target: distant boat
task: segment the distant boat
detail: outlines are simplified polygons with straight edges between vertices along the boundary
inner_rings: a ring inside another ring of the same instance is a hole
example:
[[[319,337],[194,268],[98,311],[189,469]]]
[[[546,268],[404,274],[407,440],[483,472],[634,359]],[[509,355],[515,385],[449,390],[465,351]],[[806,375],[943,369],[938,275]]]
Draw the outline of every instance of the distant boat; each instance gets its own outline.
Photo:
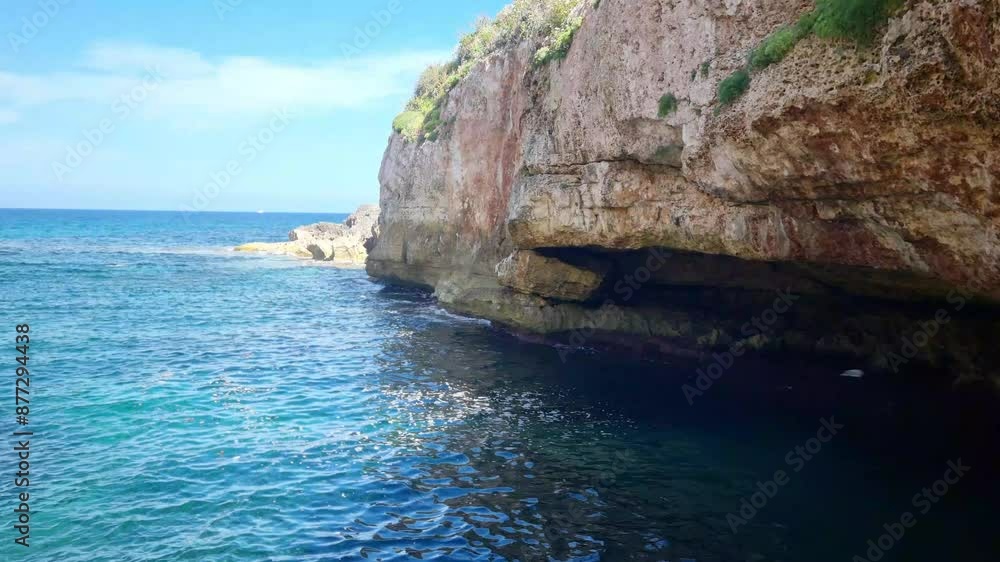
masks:
[[[265,211],[261,210],[259,210],[258,209],[257,214],[265,214]]]

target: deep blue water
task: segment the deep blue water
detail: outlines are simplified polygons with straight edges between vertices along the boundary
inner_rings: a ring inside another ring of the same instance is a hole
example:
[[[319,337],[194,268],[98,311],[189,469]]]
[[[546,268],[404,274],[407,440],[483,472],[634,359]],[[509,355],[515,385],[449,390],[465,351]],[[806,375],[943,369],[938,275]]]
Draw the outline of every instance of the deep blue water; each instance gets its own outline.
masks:
[[[239,255],[228,248],[248,241],[281,240],[294,226],[342,216],[0,210],[0,335],[8,344],[0,362],[9,376],[0,387],[0,430],[14,432],[14,325],[30,323],[31,548],[14,546],[13,439],[0,452],[0,560],[78,561],[587,560],[848,562],[912,506],[912,497],[944,475],[948,460],[961,458],[972,467],[881,559],[915,561],[997,561],[996,446],[995,405],[978,394],[969,398],[929,381],[857,381],[836,376],[845,368],[818,358],[746,359],[692,406],[680,390],[700,365],[679,361],[647,362],[621,355],[574,351],[564,363],[557,348],[524,342],[480,321],[450,316],[424,294],[381,287],[359,270],[343,270],[287,258]],[[780,469],[790,479],[734,534],[728,516]],[[786,455],[808,442],[830,417],[845,427],[795,472]]]

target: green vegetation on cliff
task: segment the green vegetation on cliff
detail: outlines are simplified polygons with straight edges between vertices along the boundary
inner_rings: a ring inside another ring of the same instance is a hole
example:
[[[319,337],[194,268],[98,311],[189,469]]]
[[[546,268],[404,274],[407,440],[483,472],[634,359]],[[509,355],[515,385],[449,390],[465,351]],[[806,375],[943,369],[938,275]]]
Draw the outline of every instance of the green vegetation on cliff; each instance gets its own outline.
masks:
[[[499,51],[525,40],[535,40],[539,46],[534,58],[535,65],[540,65],[566,57],[576,32],[582,24],[582,18],[571,15],[583,0],[515,0],[492,19],[483,17],[476,22],[475,30],[461,37],[454,58],[446,64],[430,66],[419,79],[414,95],[404,110],[393,122],[393,129],[409,141],[436,140],[441,123],[441,109],[447,95],[471,70],[479,62]]]
[[[850,40],[862,46],[869,46],[874,39],[876,32],[892,14],[904,5],[905,0],[816,0],[816,7],[801,17],[795,24],[782,27],[762,41],[760,45],[750,53],[746,68],[737,71],[721,82],[718,89],[718,98],[721,105],[727,105],[738,99],[749,86],[751,72],[761,70],[784,59],[794,48],[798,42],[812,34],[824,38]]]
[[[719,84],[718,93],[719,102],[724,105],[728,105],[741,96],[748,88],[751,80],[749,72],[745,69],[740,69],[726,78]]]
[[[875,37],[876,30],[885,23],[892,14],[904,6],[906,0],[817,0],[813,30],[819,37],[849,39],[863,45],[870,45]]]
[[[583,17],[574,17],[567,20],[547,39],[545,44],[539,48],[534,57],[534,62],[536,66],[542,66],[556,60],[561,60],[565,58],[568,53],[576,33],[582,25],[583,21]]]
[[[660,98],[658,105],[658,116],[662,118],[666,117],[674,112],[678,109],[678,98],[672,93],[668,93]]]
[[[795,46],[801,40],[813,32],[816,19],[816,10],[802,16],[796,24],[783,27],[768,37],[755,49],[750,53],[749,65],[752,70],[760,70],[770,65],[781,61]]]

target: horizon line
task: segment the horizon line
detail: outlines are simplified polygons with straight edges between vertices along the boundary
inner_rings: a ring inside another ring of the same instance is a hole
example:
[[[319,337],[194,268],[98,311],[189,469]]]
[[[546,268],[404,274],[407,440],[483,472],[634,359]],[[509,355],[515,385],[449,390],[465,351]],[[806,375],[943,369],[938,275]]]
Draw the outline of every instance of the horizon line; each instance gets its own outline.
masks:
[[[307,214],[320,215],[327,214],[336,215],[345,214],[349,215],[355,211],[282,211],[256,210],[252,211],[242,210],[193,210],[161,209],[136,209],[82,208],[31,207],[0,207],[0,211],[73,211],[96,212],[150,212],[173,213],[212,214],[216,213],[223,214]]]

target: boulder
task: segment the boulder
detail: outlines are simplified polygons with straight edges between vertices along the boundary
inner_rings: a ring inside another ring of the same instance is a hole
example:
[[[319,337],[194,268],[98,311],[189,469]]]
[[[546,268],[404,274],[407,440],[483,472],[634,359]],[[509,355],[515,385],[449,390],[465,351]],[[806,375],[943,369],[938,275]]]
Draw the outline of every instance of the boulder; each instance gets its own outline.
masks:
[[[530,250],[514,252],[498,264],[496,269],[500,284],[520,292],[565,301],[583,302],[591,299],[601,286],[609,269],[606,264],[595,263],[587,267],[573,265],[555,258],[545,256]]]
[[[240,246],[234,249],[240,252],[255,252],[291,256],[335,263],[339,265],[364,265],[368,254],[367,248],[373,244],[373,238],[377,235],[379,210],[377,206],[363,205],[342,224],[324,222],[298,227],[288,234],[289,242],[269,243],[253,243]]]

